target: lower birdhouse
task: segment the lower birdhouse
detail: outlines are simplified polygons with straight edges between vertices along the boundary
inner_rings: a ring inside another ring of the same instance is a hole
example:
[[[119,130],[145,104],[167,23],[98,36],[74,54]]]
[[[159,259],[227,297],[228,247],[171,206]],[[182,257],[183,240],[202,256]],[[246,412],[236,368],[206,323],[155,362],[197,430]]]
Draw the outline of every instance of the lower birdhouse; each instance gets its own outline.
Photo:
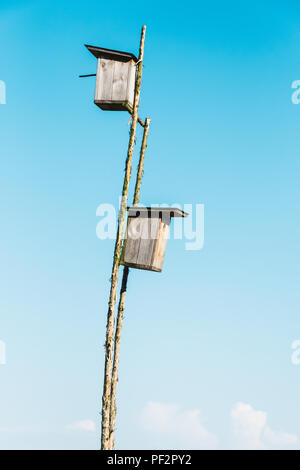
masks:
[[[124,52],[86,45],[88,49],[98,60],[96,79],[95,96],[94,103],[104,110],[123,111],[128,111],[132,112],[134,97],[136,68],[137,58],[131,53]]]
[[[184,217],[189,215],[179,209],[173,208],[152,208],[130,207],[128,210],[128,217],[126,237],[124,242],[121,260],[121,264],[133,268],[161,272],[162,270],[165,252],[169,232],[171,217]]]

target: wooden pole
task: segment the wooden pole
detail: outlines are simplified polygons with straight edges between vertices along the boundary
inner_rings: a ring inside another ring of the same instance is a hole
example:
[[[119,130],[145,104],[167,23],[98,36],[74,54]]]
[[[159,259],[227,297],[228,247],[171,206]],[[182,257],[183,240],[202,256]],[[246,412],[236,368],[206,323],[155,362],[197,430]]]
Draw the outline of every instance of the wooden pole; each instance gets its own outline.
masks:
[[[136,180],[134,195],[133,201],[133,205],[137,205],[139,202],[140,192],[141,182],[143,174],[144,168],[144,164],[145,154],[147,146],[147,141],[149,132],[150,120],[149,118],[146,118],[145,123],[141,148],[140,153],[140,157],[138,166],[138,170]]]
[[[126,293],[127,289],[127,284],[129,269],[126,265],[123,270],[123,274],[118,307],[117,320],[114,344],[114,351],[113,366],[111,387],[110,412],[110,439],[109,448],[114,449],[114,434],[116,411],[116,397],[118,377],[118,371],[120,352],[121,335],[123,323]],[[146,117],[145,123],[141,148],[137,174],[134,194],[133,205],[137,205],[139,201],[141,182],[142,181],[145,153],[147,146],[147,142],[149,130],[150,119]]]
[[[108,307],[106,333],[104,379],[102,401],[102,418],[101,441],[101,450],[109,450],[110,412],[111,382],[112,371],[113,349],[114,321],[114,315],[116,300],[116,294],[118,279],[118,275],[123,235],[127,206],[128,188],[131,175],[132,161],[135,139],[138,116],[141,86],[143,61],[145,37],[146,26],[142,26],[138,62],[137,64],[135,90],[132,118],[125,170],[124,182],[123,185],[121,203],[119,212],[118,225],[113,260],[110,294],[109,298]]]

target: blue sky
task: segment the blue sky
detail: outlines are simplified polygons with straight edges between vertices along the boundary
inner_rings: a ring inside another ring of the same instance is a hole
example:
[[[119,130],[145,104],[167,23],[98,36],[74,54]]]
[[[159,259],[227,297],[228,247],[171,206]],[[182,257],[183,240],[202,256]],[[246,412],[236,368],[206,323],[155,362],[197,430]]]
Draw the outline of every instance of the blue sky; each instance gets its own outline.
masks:
[[[127,113],[103,112],[93,104],[94,78],[78,79],[78,75],[96,72],[96,61],[84,47],[83,43],[137,52],[141,25],[147,24],[144,71],[140,115],[152,117],[141,197],[141,203],[205,204],[205,244],[201,251],[186,251],[183,240],[169,240],[162,274],[131,270],[121,354],[116,444],[118,448],[170,448],[175,447],[216,448],[300,448],[299,388],[300,368],[291,363],[291,343],[300,337],[299,306],[299,141],[300,106],[292,104],[292,82],[300,78],[300,5],[297,1],[191,2],[185,6],[171,2],[75,2],[77,1],[2,1],[0,9],[1,49],[0,79],[6,83],[6,105],[0,105],[1,139],[1,258],[0,339],[6,343],[7,365],[0,365],[0,448],[98,448],[105,330],[113,241],[96,238],[96,210],[100,203],[118,204],[129,132]]]

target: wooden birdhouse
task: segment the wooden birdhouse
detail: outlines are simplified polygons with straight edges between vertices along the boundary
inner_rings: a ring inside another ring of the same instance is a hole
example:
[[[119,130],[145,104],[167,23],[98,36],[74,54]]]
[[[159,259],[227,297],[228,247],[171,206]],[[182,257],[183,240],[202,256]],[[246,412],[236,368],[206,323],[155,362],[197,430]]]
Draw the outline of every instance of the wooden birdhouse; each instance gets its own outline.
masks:
[[[128,217],[126,237],[124,242],[121,260],[121,264],[133,268],[161,272],[163,264],[167,240],[169,232],[171,217],[185,217],[189,215],[177,208],[170,208],[130,207],[128,210]]]
[[[94,103],[99,106],[102,110],[127,111],[132,112],[133,107],[135,84],[136,64],[138,60],[134,55],[130,53],[113,50],[86,45],[87,49],[97,58],[98,62],[96,78],[95,96]]]

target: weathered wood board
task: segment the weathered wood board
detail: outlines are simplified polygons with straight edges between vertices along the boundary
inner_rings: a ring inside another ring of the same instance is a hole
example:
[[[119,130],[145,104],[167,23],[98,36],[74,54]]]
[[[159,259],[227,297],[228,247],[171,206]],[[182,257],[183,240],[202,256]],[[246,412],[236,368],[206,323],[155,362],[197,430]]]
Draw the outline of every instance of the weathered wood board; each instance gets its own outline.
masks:
[[[163,266],[164,259],[167,241],[169,233],[170,226],[169,223],[165,223],[160,219],[159,233],[157,242],[154,248],[154,250],[151,265],[157,270],[161,271]]]
[[[126,110],[133,107],[135,80],[135,76],[136,66],[133,60],[131,60],[126,62],[103,58],[99,58],[98,62],[96,79],[95,96],[94,102],[102,109],[107,110]]]

